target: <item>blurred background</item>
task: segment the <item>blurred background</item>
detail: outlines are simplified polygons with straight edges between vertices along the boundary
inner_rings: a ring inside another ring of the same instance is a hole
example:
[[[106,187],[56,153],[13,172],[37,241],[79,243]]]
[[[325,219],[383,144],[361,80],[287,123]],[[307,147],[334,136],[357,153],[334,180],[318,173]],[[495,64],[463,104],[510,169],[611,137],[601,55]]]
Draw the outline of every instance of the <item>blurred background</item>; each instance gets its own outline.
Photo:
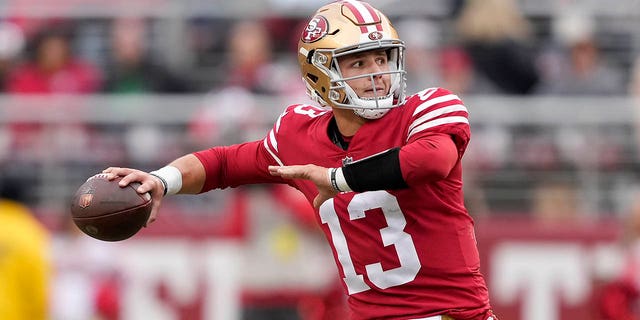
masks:
[[[128,166],[152,171],[183,154],[213,146],[263,138],[279,114],[290,104],[307,103],[295,56],[298,36],[309,15],[328,1],[313,0],[137,0],[0,0],[0,190],[5,200],[0,201],[0,318],[71,320],[102,319],[232,320],[345,319],[345,304],[331,254],[304,199],[294,190],[279,186],[250,186],[213,192],[198,196],[174,196],[164,201],[159,220],[126,242],[103,243],[79,233],[69,218],[70,198],[86,178],[109,166]],[[464,159],[467,206],[476,222],[477,239],[494,309],[501,319],[640,319],[640,159],[638,154],[640,109],[640,2],[635,0],[601,1],[573,0],[370,0],[391,18],[407,46],[408,94],[436,85],[454,91],[463,99],[471,115],[472,141]]]

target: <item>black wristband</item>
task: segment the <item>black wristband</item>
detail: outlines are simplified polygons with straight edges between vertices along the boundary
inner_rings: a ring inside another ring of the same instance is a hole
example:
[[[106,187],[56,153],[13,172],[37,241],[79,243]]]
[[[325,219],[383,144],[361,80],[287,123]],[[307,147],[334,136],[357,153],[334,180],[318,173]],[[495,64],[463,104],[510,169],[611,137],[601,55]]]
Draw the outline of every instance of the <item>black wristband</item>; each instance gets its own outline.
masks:
[[[381,190],[391,190],[408,188],[401,171],[399,157],[400,148],[397,147],[369,157],[353,162],[343,166],[343,173],[346,181],[353,191],[359,192]]]
[[[164,188],[163,195],[164,196],[166,196],[168,189],[168,185],[166,180],[162,177],[156,174],[152,173],[149,174],[151,175],[158,178],[161,182],[162,183]]]

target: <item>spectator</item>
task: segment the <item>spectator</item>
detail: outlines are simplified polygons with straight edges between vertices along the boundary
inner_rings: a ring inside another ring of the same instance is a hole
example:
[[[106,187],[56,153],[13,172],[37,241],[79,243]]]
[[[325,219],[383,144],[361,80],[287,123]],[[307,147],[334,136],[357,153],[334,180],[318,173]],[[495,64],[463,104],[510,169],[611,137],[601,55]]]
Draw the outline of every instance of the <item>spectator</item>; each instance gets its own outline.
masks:
[[[147,52],[148,45],[147,40],[147,26],[145,20],[132,18],[119,18],[112,22],[111,31],[111,49],[112,55],[109,67],[107,68],[106,77],[105,91],[111,93],[137,93],[146,92],[169,93],[182,93],[190,91],[190,87],[185,79],[181,79],[159,64],[152,61]]]
[[[0,319],[23,319],[44,320],[48,319],[48,298],[50,271],[50,263],[47,255],[49,243],[48,231],[37,221],[30,209],[23,204],[23,192],[12,183],[5,176],[0,185]]]
[[[140,93],[153,93],[174,94],[187,93],[192,89],[187,80],[181,78],[157,61],[153,61],[147,51],[149,47],[148,38],[147,21],[137,18],[117,18],[112,22],[110,31],[111,55],[106,72],[105,92],[115,94]],[[127,160],[134,163],[147,162],[152,158],[160,157],[167,150],[159,147],[159,142],[168,140],[168,132],[163,132],[157,125],[141,122],[125,127],[117,125],[102,126],[102,129],[107,132],[116,133],[126,132],[124,147],[128,156]],[[129,113],[132,105],[114,105],[113,108],[118,108],[118,112],[125,114]]]
[[[255,94],[262,94],[282,97],[305,93],[296,71],[291,69],[295,66],[290,63],[281,63],[274,61],[271,36],[265,24],[259,21],[239,21],[232,25],[227,41],[227,62],[223,73],[225,77],[221,88],[216,88],[206,95],[202,106],[195,114],[189,128],[189,134],[196,147],[202,147],[209,144],[213,141],[237,142],[256,138],[266,129],[263,122],[259,120],[265,115],[278,110],[270,110],[268,105],[258,105]]]
[[[588,14],[578,9],[573,9],[559,14],[554,21],[553,29],[557,46],[546,51],[541,57],[542,80],[538,92],[543,94],[596,95],[613,95],[626,93],[625,83],[621,71],[608,64],[601,55],[596,36],[596,27],[593,18]]]
[[[482,76],[486,78],[501,92],[512,94],[527,94],[532,92],[539,79],[538,72],[534,63],[535,56],[531,46],[532,38],[529,23],[521,14],[514,0],[467,0],[463,5],[460,13],[455,22],[456,32],[463,47],[470,56],[476,71]]]
[[[426,19],[418,19],[411,18],[400,21],[397,25],[399,33],[405,35],[407,80],[407,93],[414,93],[423,88],[437,85],[448,88],[452,91],[460,94],[481,92],[483,93],[495,91],[491,86],[480,80],[473,67],[470,56],[465,50],[456,46],[443,46],[441,31],[433,22]]]
[[[236,86],[245,88],[254,93],[264,93],[269,91],[269,78],[264,76],[265,70],[272,58],[272,48],[270,43],[268,31],[261,22],[240,22],[232,26],[229,36],[227,57],[228,65],[226,86]]]
[[[298,77],[291,76],[297,71],[291,63],[279,63],[275,61],[273,44],[269,30],[263,22],[253,20],[251,21],[239,21],[232,26],[227,41],[227,64],[225,72],[224,87],[230,87],[243,88],[254,94],[269,94],[288,93],[292,83],[299,84]]]
[[[14,71],[9,75],[6,88],[9,93],[30,94],[52,94],[56,93],[73,94],[86,94],[95,92],[100,88],[102,83],[101,74],[96,67],[74,55],[72,48],[71,35],[68,29],[55,27],[44,30],[35,37],[32,48],[31,57],[27,62],[16,67]]]
[[[202,148],[212,141],[236,143],[248,139],[256,138],[259,132],[263,130],[264,124],[259,120],[264,111],[257,107],[258,103],[254,95],[246,89],[241,87],[228,87],[206,95],[202,107],[198,109],[188,127],[188,134],[190,139],[196,148]]]
[[[435,24],[426,19],[413,19],[408,19],[402,20],[397,24],[398,32],[404,36],[405,44],[407,48],[406,55],[407,81],[407,89],[408,93],[413,93],[424,88],[441,84],[440,79],[440,72],[438,62],[438,52],[442,40],[441,38],[440,31]],[[459,92],[455,87],[452,91]]]
[[[546,224],[561,224],[574,222],[580,220],[579,209],[579,192],[570,177],[547,177],[543,175],[534,187],[532,191],[532,214],[534,219],[539,222]]]
[[[14,68],[7,78],[6,91],[11,94],[29,95],[80,94],[91,94],[100,89],[102,81],[101,73],[97,67],[76,55],[73,50],[72,28],[57,21],[57,23],[46,27],[31,39],[30,45],[27,49],[27,60]],[[8,126],[11,151],[15,154],[39,157],[46,155],[50,159],[69,159],[74,160],[87,154],[85,148],[89,143],[89,131],[86,125],[77,121],[72,121],[74,112],[69,112],[82,105],[66,104],[68,117],[64,118],[70,122],[60,123],[45,123],[48,119],[29,118],[23,122],[12,123]],[[37,108],[47,108],[51,104],[47,103],[36,104]],[[26,109],[26,111],[38,115],[39,109]]]
[[[452,90],[456,90],[462,94],[469,93],[488,93],[496,91],[495,87],[489,84],[489,81],[484,81],[474,69],[470,56],[464,49],[453,46],[452,47],[442,48],[440,51],[438,65],[440,73],[440,82],[448,88],[452,88]]]
[[[0,92],[5,91],[5,79],[8,75],[17,59],[19,54],[22,52],[25,42],[25,38],[21,29],[13,23],[7,22],[0,22]]]

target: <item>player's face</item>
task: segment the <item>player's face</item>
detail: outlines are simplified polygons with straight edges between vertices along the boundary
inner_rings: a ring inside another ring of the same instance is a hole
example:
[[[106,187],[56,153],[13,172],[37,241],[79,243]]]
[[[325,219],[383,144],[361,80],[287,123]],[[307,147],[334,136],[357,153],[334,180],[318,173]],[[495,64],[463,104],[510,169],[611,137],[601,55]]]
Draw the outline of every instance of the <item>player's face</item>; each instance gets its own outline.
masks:
[[[389,71],[388,56],[384,50],[376,50],[352,54],[339,58],[338,64],[343,77],[348,78],[369,74]],[[388,95],[390,88],[391,78],[390,74],[374,75],[372,82],[371,77],[362,77],[346,81],[347,83],[355,92],[359,97],[364,98]]]

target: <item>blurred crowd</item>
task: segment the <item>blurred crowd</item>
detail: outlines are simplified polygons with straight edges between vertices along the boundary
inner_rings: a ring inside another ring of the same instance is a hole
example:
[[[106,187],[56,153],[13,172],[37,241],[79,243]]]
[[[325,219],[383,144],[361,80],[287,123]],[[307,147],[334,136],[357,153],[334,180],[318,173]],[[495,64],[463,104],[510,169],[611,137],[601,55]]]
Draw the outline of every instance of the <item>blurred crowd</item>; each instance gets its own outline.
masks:
[[[262,138],[271,122],[263,119],[275,119],[288,103],[306,102],[295,56],[298,37],[307,17],[295,15],[271,15],[256,17],[196,17],[177,22],[155,17],[65,18],[4,16],[0,18],[0,92],[4,98],[16,95],[121,95],[130,94],[203,95],[202,105],[185,126],[160,128],[141,122],[129,126],[70,123],[51,125],[29,121],[2,122],[0,129],[0,165],[3,180],[32,185],[43,182],[33,159],[51,158],[52,145],[62,150],[62,166],[81,168],[80,177],[84,177],[112,161],[145,169],[155,169],[176,155],[213,145]],[[444,15],[425,16],[409,15],[390,16],[407,45],[406,60],[408,94],[433,86],[445,87],[462,97],[496,95],[520,98],[570,96],[640,97],[640,43],[637,29],[608,29],[597,14],[579,7],[567,6],[552,16],[525,16],[515,0],[451,0]],[[637,171],[640,161],[636,149],[636,129],[615,127],[585,135],[572,130],[550,131],[542,127],[523,125],[517,128],[474,127],[474,136],[468,156],[468,198],[471,214],[532,213],[543,221],[565,221],[576,218],[582,209],[579,169],[585,166],[605,170]],[[114,293],[112,270],[83,270],[83,274],[92,277],[90,286],[88,278],[56,278],[62,289],[54,296],[60,299],[87,299],[88,295],[79,294],[90,287],[96,301],[78,301],[75,305],[94,309],[81,310],[61,302],[54,311],[60,319],[78,319],[99,311],[103,319],[117,319]],[[73,270],[88,266],[67,255],[69,248],[87,255],[86,259],[109,259],[109,254],[87,243],[72,225],[52,222],[62,232],[56,241],[59,268]],[[308,228],[314,219],[301,206],[300,200],[275,187],[265,191],[294,216],[293,221]],[[223,214],[224,221],[232,221],[224,236],[245,237],[248,211],[241,206]],[[638,275],[630,271],[610,292],[638,299]],[[491,195],[493,189],[527,192],[528,199]],[[282,105],[266,109],[255,96],[281,97]],[[257,191],[244,189],[224,201],[233,202]],[[319,297],[339,305],[342,301],[332,292]],[[620,310],[616,301],[603,301],[603,310]],[[188,141],[186,146],[166,134],[172,130]],[[279,319],[296,319],[292,310],[284,308]],[[259,310],[247,310],[253,319],[269,318]],[[101,157],[101,164],[81,162],[82,158],[92,156]],[[27,204],[38,204],[32,193],[21,199]],[[199,209],[197,200],[177,200],[176,209],[184,201]],[[612,188],[616,181],[600,177],[598,181]],[[616,204],[606,203],[598,210],[613,211]],[[598,159],[581,156],[597,148]],[[637,264],[637,243],[634,239],[635,256],[628,262]],[[125,143],[113,142],[113,135],[120,135]],[[212,196],[199,201],[222,201]],[[327,311],[326,319],[336,316]],[[109,265],[99,260],[94,265]],[[624,177],[635,183],[636,177]]]
[[[254,93],[276,94],[296,90],[295,46],[305,16],[276,15],[243,18],[185,18],[180,28],[170,28],[162,18],[128,17],[96,18],[92,19],[3,17],[0,21],[0,76],[3,92],[23,94],[72,93],[76,94],[149,92],[168,93],[206,92],[228,86],[240,86]],[[603,27],[598,15],[581,7],[568,5],[552,16],[525,16],[515,0],[490,0],[486,1],[452,1],[448,13],[442,16],[401,15],[392,17],[408,47],[409,93],[427,86],[442,86],[464,95],[494,93],[524,95],[556,94],[619,95],[637,91],[637,67],[633,28],[613,30]],[[628,41],[626,48],[619,43]]]

